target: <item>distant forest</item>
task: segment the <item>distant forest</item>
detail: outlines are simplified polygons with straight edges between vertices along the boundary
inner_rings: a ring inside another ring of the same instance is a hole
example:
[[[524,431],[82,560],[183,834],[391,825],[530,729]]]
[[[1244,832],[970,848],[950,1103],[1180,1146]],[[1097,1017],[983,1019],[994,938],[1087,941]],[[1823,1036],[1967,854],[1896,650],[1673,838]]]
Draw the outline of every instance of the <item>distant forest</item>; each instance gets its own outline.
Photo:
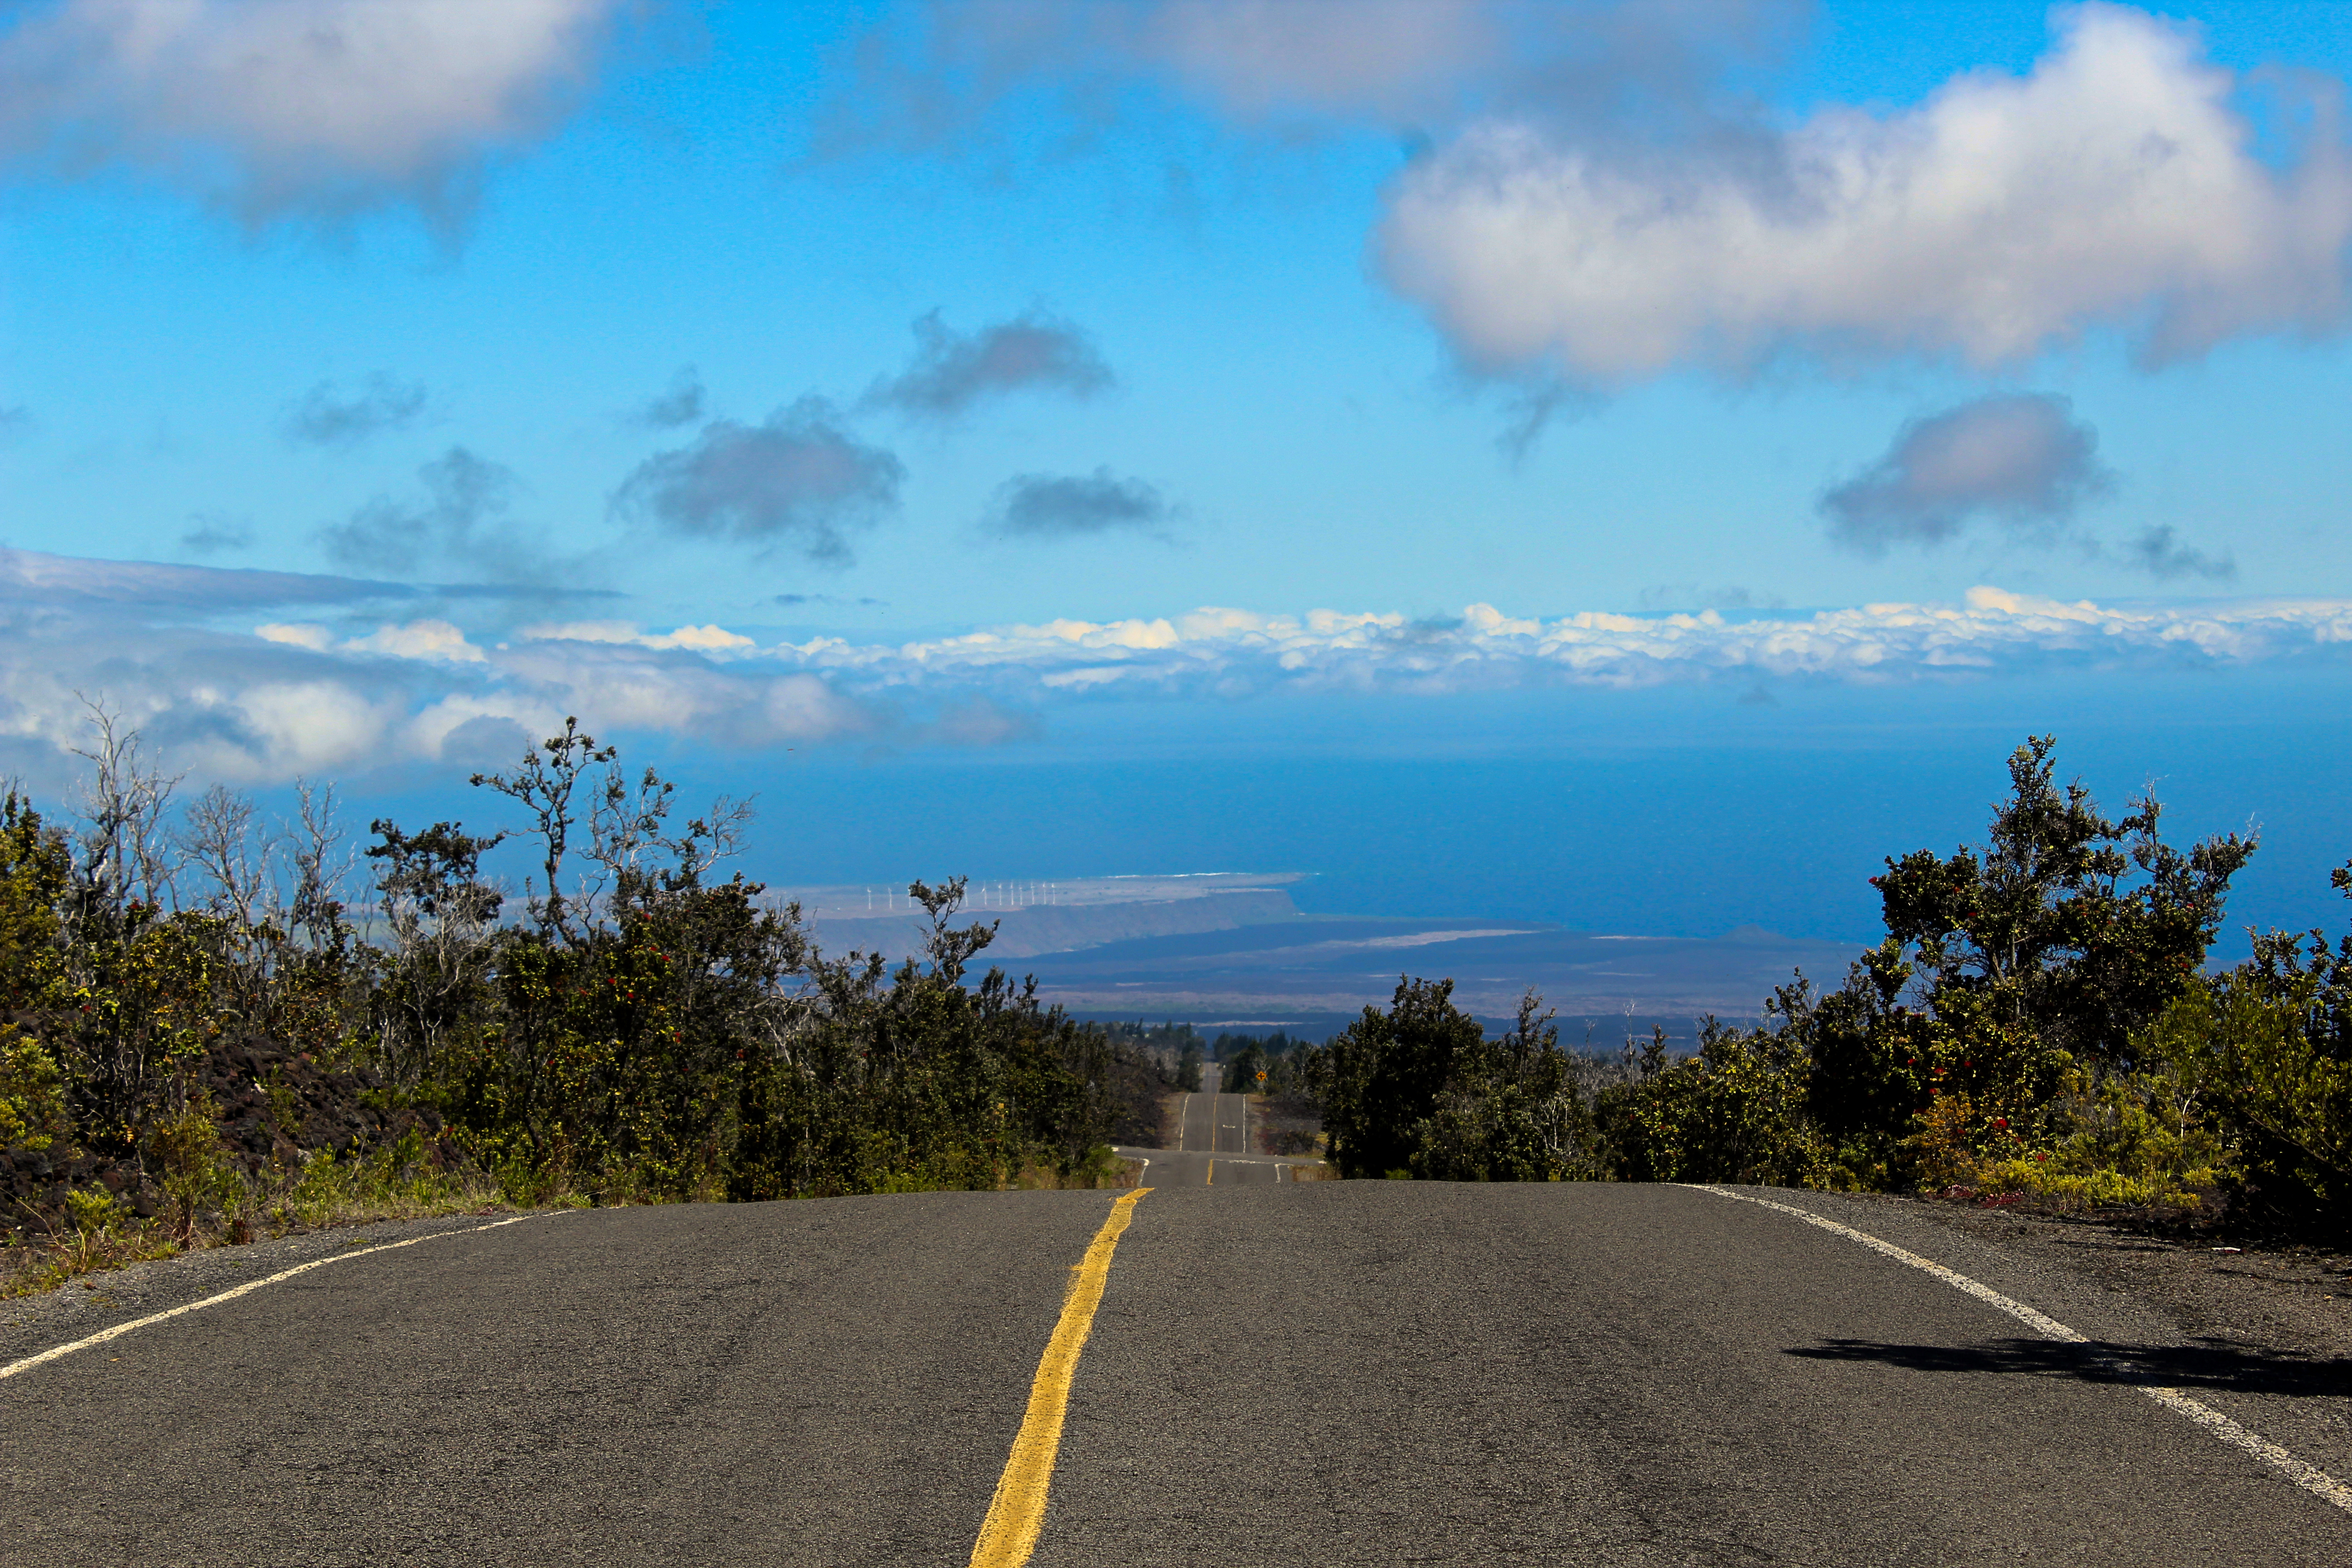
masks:
[[[2052,740],[2033,737],[2009,760],[2011,788],[1979,847],[1890,857],[1876,877],[1886,935],[1826,992],[1801,974],[1776,991],[1761,1027],[1703,1026],[1697,1053],[1676,1058],[1660,1035],[1604,1053],[1566,1048],[1538,995],[1496,1036],[1452,1004],[1450,981],[1401,976],[1393,998],[1326,1041],[1074,1021],[1001,970],[976,968],[995,927],[959,919],[962,880],[909,887],[930,925],[919,959],[820,952],[799,912],[728,867],[750,809],[723,800],[688,816],[668,784],[569,723],[508,771],[471,777],[517,830],[373,821],[361,837],[337,821],[331,789],[302,785],[292,821],[268,824],[252,800],[217,786],[185,799],[114,716],[95,708],[81,797],[58,812],[7,789],[0,809],[0,1199],[20,1280],[336,1216],[477,1205],[743,1199],[1117,1181],[1113,1142],[1155,1143],[1166,1098],[1218,1061],[1227,1087],[1265,1095],[1264,1135],[1282,1152],[1323,1152],[1340,1176],[1472,1180],[1727,1181],[2095,1206],[2340,1232],[2352,1168],[2352,935],[2266,932],[2247,963],[2218,973],[2206,962],[2249,838],[2168,844],[2153,797],[2110,819],[2080,784],[2058,783]],[[517,896],[484,874],[484,856],[515,836],[534,862]]]

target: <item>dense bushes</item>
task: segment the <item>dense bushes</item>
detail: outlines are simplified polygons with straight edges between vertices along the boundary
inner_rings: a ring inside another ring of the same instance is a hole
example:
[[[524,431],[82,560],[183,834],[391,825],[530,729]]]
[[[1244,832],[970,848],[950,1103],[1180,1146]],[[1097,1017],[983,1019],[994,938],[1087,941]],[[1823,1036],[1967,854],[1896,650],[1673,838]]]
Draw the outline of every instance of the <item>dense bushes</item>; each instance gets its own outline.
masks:
[[[820,952],[793,906],[773,904],[756,882],[716,876],[748,814],[726,804],[678,826],[667,784],[621,773],[615,754],[569,725],[509,773],[474,779],[520,805],[539,870],[515,900],[487,877],[484,858],[506,837],[442,821],[415,833],[379,819],[363,858],[344,852],[328,794],[305,792],[289,832],[262,834],[250,804],[215,789],[170,822],[171,788],[100,713],[91,787],[69,835],[14,793],[0,801],[0,1167],[10,1225],[73,1230],[87,1209],[104,1228],[143,1215],[228,1223],[299,1191],[350,1196],[352,1181],[493,1183],[513,1198],[761,1197],[1095,1178],[1113,1137],[1152,1141],[1168,1079],[1153,1053],[1077,1026],[999,972],[968,973],[995,928],[956,921],[963,883],[909,889],[932,917],[927,952],[893,968],[877,954]],[[370,873],[372,904],[347,905],[342,872],[360,864]]]
[[[1390,1175],[1453,1180],[1537,1180],[1587,1173],[1591,1129],[1585,1101],[1555,1030],[1531,994],[1522,1005],[1515,1028],[1499,1039],[1488,1039],[1478,1021],[1452,1005],[1452,983],[1402,979],[1388,1012],[1370,1007],[1347,1030],[1307,1056],[1304,1069],[1321,1104],[1329,1158],[1343,1176]]]
[[[329,792],[302,791],[296,821],[266,835],[248,803],[215,788],[170,819],[171,788],[100,713],[90,784],[68,835],[12,792],[0,798],[0,1179],[11,1215],[93,1242],[141,1223],[174,1234],[404,1194],[404,1199],[765,1197],[1097,1179],[1111,1142],[1157,1142],[1164,1091],[1199,1085],[1203,1051],[1190,1028],[1082,1027],[999,972],[971,973],[995,928],[957,921],[963,884],[909,889],[930,917],[926,950],[912,961],[819,952],[798,913],[740,876],[719,877],[746,815],[727,802],[679,825],[669,786],[568,725],[511,772],[474,781],[519,807],[538,871],[514,897],[484,870],[505,834],[376,821],[363,856],[344,849]],[[1286,1152],[1322,1142],[1341,1174],[1462,1180],[1616,1179],[1763,1183],[2237,1212],[2273,1226],[2342,1232],[2352,1196],[2352,936],[2269,932],[2235,970],[2207,972],[2229,885],[2255,847],[2235,835],[2169,846],[2152,798],[2111,821],[2081,786],[2056,784],[2049,740],[2020,748],[1984,847],[1891,858],[1875,879],[1886,934],[1826,994],[1798,976],[1767,1001],[1760,1027],[1704,1026],[1696,1054],[1675,1060],[1660,1036],[1612,1059],[1565,1050],[1534,995],[1496,1037],[1453,1004],[1451,983],[1409,979],[1327,1044],[1221,1037],[1211,1048],[1228,1086],[1267,1095],[1264,1127]],[[348,905],[346,874],[363,864],[373,898]]]
[[[2229,1205],[2265,1224],[2341,1234],[2352,1214],[2352,936],[2277,932],[2256,936],[2252,960],[2222,974],[2204,970],[2231,880],[2255,850],[2252,840],[2230,834],[2181,849],[2162,840],[2159,805],[2143,796],[2122,819],[2106,818],[2082,785],[2054,783],[2052,741],[2035,737],[2009,759],[2011,786],[1982,847],[1892,858],[1874,880],[1887,932],[1826,995],[1799,976],[1767,1002],[1761,1028],[1704,1024],[1696,1053],[1675,1061],[1660,1037],[1612,1063],[1566,1055],[1529,1018],[1495,1042],[1449,1003],[1450,986],[1413,981],[1311,1058],[1334,1160],[1346,1173],[1490,1178],[1593,1175],[1629,1180],[1721,1181],[2130,1205],[2210,1215]],[[2337,889],[2352,893],[2349,867],[2334,874]]]

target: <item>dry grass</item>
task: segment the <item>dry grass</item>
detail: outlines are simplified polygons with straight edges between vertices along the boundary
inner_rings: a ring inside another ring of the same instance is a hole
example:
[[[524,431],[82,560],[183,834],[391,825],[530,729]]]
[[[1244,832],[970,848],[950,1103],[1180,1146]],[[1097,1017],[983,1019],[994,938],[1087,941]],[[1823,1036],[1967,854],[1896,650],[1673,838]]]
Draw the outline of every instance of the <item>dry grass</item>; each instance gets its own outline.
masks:
[[[324,1227],[482,1211],[501,1205],[507,1198],[497,1180],[474,1170],[437,1170],[424,1163],[417,1145],[396,1145],[370,1159],[341,1162],[321,1152],[298,1169],[251,1175],[215,1165],[199,1182],[173,1184],[178,1192],[205,1191],[209,1201],[204,1208],[176,1201],[167,1212],[144,1219],[101,1186],[68,1194],[62,1210],[39,1214],[40,1230],[16,1232],[0,1249],[0,1298],[39,1293],[87,1276],[217,1246],[235,1246]]]

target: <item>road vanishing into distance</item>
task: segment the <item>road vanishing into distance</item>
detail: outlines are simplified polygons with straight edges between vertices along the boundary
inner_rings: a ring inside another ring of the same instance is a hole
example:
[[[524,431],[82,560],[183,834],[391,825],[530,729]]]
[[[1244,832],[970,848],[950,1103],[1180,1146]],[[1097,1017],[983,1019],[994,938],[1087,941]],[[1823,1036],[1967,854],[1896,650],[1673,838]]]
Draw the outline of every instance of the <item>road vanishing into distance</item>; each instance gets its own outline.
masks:
[[[314,1237],[199,1256],[172,1268],[266,1276],[304,1245],[336,1260],[44,1361],[20,1319],[0,1348],[0,1557],[6,1564],[732,1563],[1200,1568],[1320,1564],[2342,1564],[2352,1562],[2352,1514],[2326,1489],[2352,1468],[2343,1370],[2154,1342],[2122,1298],[1887,1206],[1808,1194],[1621,1184],[1230,1184],[1120,1193],[930,1194],[760,1205],[640,1207],[531,1216],[395,1247]],[[170,1305],[165,1271],[140,1310]]]
[[[1313,1158],[1295,1159],[1269,1155],[1258,1148],[1249,1096],[1219,1092],[1218,1064],[1203,1066],[1204,1091],[1173,1095],[1170,1125],[1175,1139],[1170,1149],[1150,1149],[1121,1146],[1115,1151],[1124,1158],[1143,1162],[1142,1183],[1154,1186],[1266,1185],[1292,1179],[1292,1166],[1318,1164]]]

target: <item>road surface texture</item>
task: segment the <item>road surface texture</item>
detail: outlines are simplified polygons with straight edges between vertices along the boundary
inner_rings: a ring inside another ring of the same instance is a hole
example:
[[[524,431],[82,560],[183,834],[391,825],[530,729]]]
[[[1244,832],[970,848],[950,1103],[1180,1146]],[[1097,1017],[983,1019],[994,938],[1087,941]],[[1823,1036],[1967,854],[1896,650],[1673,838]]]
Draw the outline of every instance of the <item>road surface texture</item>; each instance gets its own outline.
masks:
[[[1163,1149],[1118,1147],[1115,1152],[1124,1158],[1144,1162],[1142,1182],[1156,1186],[1257,1185],[1276,1184],[1294,1179],[1293,1166],[1319,1164],[1320,1161],[1274,1156],[1262,1150],[1248,1096],[1216,1092],[1216,1064],[1204,1067],[1205,1092],[1172,1095],[1168,1125],[1174,1134],[1173,1147]]]
[[[1236,1187],[1157,1188],[1132,1207],[1073,1378],[1034,1561],[1040,1568],[1424,1563],[1728,1564],[2341,1564],[2352,1562],[2352,1515],[2147,1395],[2135,1381],[2167,1383],[2336,1478],[2352,1477],[2352,1409],[2342,1361],[2184,1341],[2168,1319],[2094,1271],[1895,1208],[1811,1194],[1759,1193],[1920,1253],[2098,1342],[2060,1345],[1934,1274],[1752,1201],[1676,1186],[1317,1183]],[[650,1207],[530,1217],[341,1260],[0,1377],[0,1562],[13,1564],[686,1563],[959,1565],[969,1562],[1075,1274],[1118,1194],[917,1194],[769,1205]],[[112,1313],[124,1321],[333,1250],[308,1237],[206,1255],[124,1281]],[[91,1332],[110,1312],[73,1289],[0,1318],[0,1364]]]

